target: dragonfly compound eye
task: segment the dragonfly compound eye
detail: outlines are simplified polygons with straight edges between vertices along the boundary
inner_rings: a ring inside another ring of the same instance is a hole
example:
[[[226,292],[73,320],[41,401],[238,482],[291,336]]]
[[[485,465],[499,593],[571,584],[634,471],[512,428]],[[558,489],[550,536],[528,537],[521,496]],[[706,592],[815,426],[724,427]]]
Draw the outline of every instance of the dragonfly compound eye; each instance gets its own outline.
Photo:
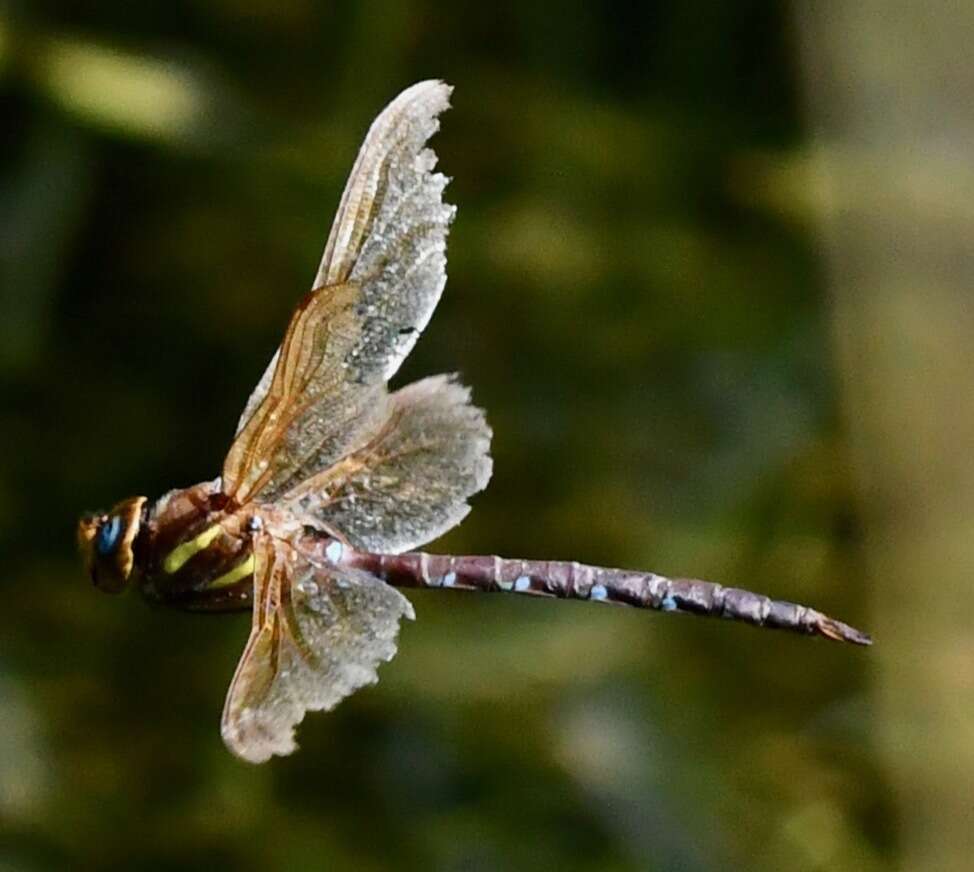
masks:
[[[142,507],[145,501],[145,497],[136,497],[122,502],[115,506],[109,514],[82,518],[78,527],[78,540],[84,562],[95,585],[101,590],[112,593],[120,592],[126,587],[133,568],[134,560],[133,545],[141,525]]]
[[[117,515],[112,515],[100,524],[98,531],[95,537],[95,549],[100,556],[108,556],[116,549],[122,528],[122,519]]]

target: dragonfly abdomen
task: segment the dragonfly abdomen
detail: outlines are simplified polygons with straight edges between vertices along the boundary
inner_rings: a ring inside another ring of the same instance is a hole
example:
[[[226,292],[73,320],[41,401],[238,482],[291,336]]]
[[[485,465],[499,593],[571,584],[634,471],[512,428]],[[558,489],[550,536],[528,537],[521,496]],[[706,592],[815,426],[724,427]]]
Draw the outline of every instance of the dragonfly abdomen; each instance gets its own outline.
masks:
[[[576,562],[524,560],[481,555],[437,555],[421,552],[387,555],[358,551],[333,540],[321,540],[314,544],[321,556],[334,563],[363,569],[398,587],[465,589],[486,592],[505,592],[612,603],[655,610],[724,618],[772,629],[781,629],[860,644],[870,644],[870,638],[854,628],[803,605],[773,599],[753,592],[695,579],[672,579],[658,574],[592,566]]]

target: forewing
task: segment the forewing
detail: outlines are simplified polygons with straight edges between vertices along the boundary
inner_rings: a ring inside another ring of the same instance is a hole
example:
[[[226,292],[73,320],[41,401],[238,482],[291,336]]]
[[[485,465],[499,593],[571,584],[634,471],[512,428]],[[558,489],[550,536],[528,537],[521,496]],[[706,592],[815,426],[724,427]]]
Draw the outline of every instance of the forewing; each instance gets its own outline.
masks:
[[[468,498],[485,487],[491,475],[490,443],[491,433],[481,410],[470,404],[470,391],[447,376],[435,376],[407,386],[392,396],[392,413],[382,430],[366,445],[331,468],[310,479],[284,498],[296,502],[295,510],[340,532],[352,545],[365,550],[394,553],[421,546],[459,523],[469,511]]]
[[[268,391],[231,446],[223,467],[223,491],[242,505],[259,493],[268,502],[287,489],[291,480],[303,476],[302,469],[326,466],[359,445],[385,420],[386,387],[381,378],[366,379],[357,372],[353,362],[359,353],[363,322],[358,312],[361,290],[349,284],[322,288],[305,297],[292,318],[279,351]]]
[[[238,756],[255,764],[296,750],[294,730],[308,711],[329,710],[358,688],[377,682],[376,666],[394,657],[400,618],[414,616],[410,603],[396,590],[368,573],[317,564],[284,542],[263,534],[255,542],[255,592],[252,631],[230,686],[223,713],[222,734],[226,745]]]
[[[259,493],[269,500],[291,487],[310,465],[320,469],[337,459],[381,418],[382,384],[393,375],[430,319],[446,282],[446,237],[455,209],[441,200],[448,178],[434,171],[436,156],[424,143],[438,128],[437,115],[447,107],[451,89],[441,82],[426,81],[405,90],[379,116],[370,129],[348,180],[312,290],[295,313],[279,353],[274,357],[247,404],[224,468],[224,489],[242,503]]]
[[[280,355],[280,349],[277,349],[272,357],[270,362],[264,371],[257,385],[250,396],[239,419],[235,435],[239,434],[261,404],[268,393]]]

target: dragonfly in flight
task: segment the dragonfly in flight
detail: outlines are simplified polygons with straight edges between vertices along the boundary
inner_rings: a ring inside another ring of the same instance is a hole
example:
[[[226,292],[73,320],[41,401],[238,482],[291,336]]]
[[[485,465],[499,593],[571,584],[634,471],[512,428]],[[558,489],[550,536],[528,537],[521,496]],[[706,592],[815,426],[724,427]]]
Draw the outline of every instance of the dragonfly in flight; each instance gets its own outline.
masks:
[[[446,282],[446,238],[456,209],[442,200],[448,178],[435,171],[436,155],[425,144],[436,131],[453,89],[440,81],[424,81],[405,90],[384,109],[371,126],[348,179],[311,291],[298,303],[281,344],[247,402],[219,478],[168,493],[152,503],[144,495],[123,500],[106,513],[84,516],[78,524],[78,542],[95,586],[114,594],[134,583],[149,600],[184,609],[210,611],[251,610],[251,631],[227,693],[221,732],[231,752],[254,763],[295,751],[294,731],[307,711],[330,710],[356,689],[377,682],[377,667],[395,655],[400,619],[414,617],[412,605],[397,588],[450,588],[597,601],[671,612],[714,616],[865,645],[870,637],[811,608],[704,581],[566,562],[431,554],[414,550],[455,526],[469,513],[468,499],[485,487],[491,475],[490,428],[466,389],[451,376],[433,376],[392,392],[386,387],[430,319]]]

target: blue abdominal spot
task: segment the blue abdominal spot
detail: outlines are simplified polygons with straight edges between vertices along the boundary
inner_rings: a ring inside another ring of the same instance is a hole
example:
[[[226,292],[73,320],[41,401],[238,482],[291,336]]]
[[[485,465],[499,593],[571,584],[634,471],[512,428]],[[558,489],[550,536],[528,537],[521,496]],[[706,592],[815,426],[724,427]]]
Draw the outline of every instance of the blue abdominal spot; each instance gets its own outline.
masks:
[[[120,517],[116,515],[112,517],[101,525],[97,533],[95,543],[96,549],[99,555],[105,556],[113,552],[117,546],[122,526]]]

